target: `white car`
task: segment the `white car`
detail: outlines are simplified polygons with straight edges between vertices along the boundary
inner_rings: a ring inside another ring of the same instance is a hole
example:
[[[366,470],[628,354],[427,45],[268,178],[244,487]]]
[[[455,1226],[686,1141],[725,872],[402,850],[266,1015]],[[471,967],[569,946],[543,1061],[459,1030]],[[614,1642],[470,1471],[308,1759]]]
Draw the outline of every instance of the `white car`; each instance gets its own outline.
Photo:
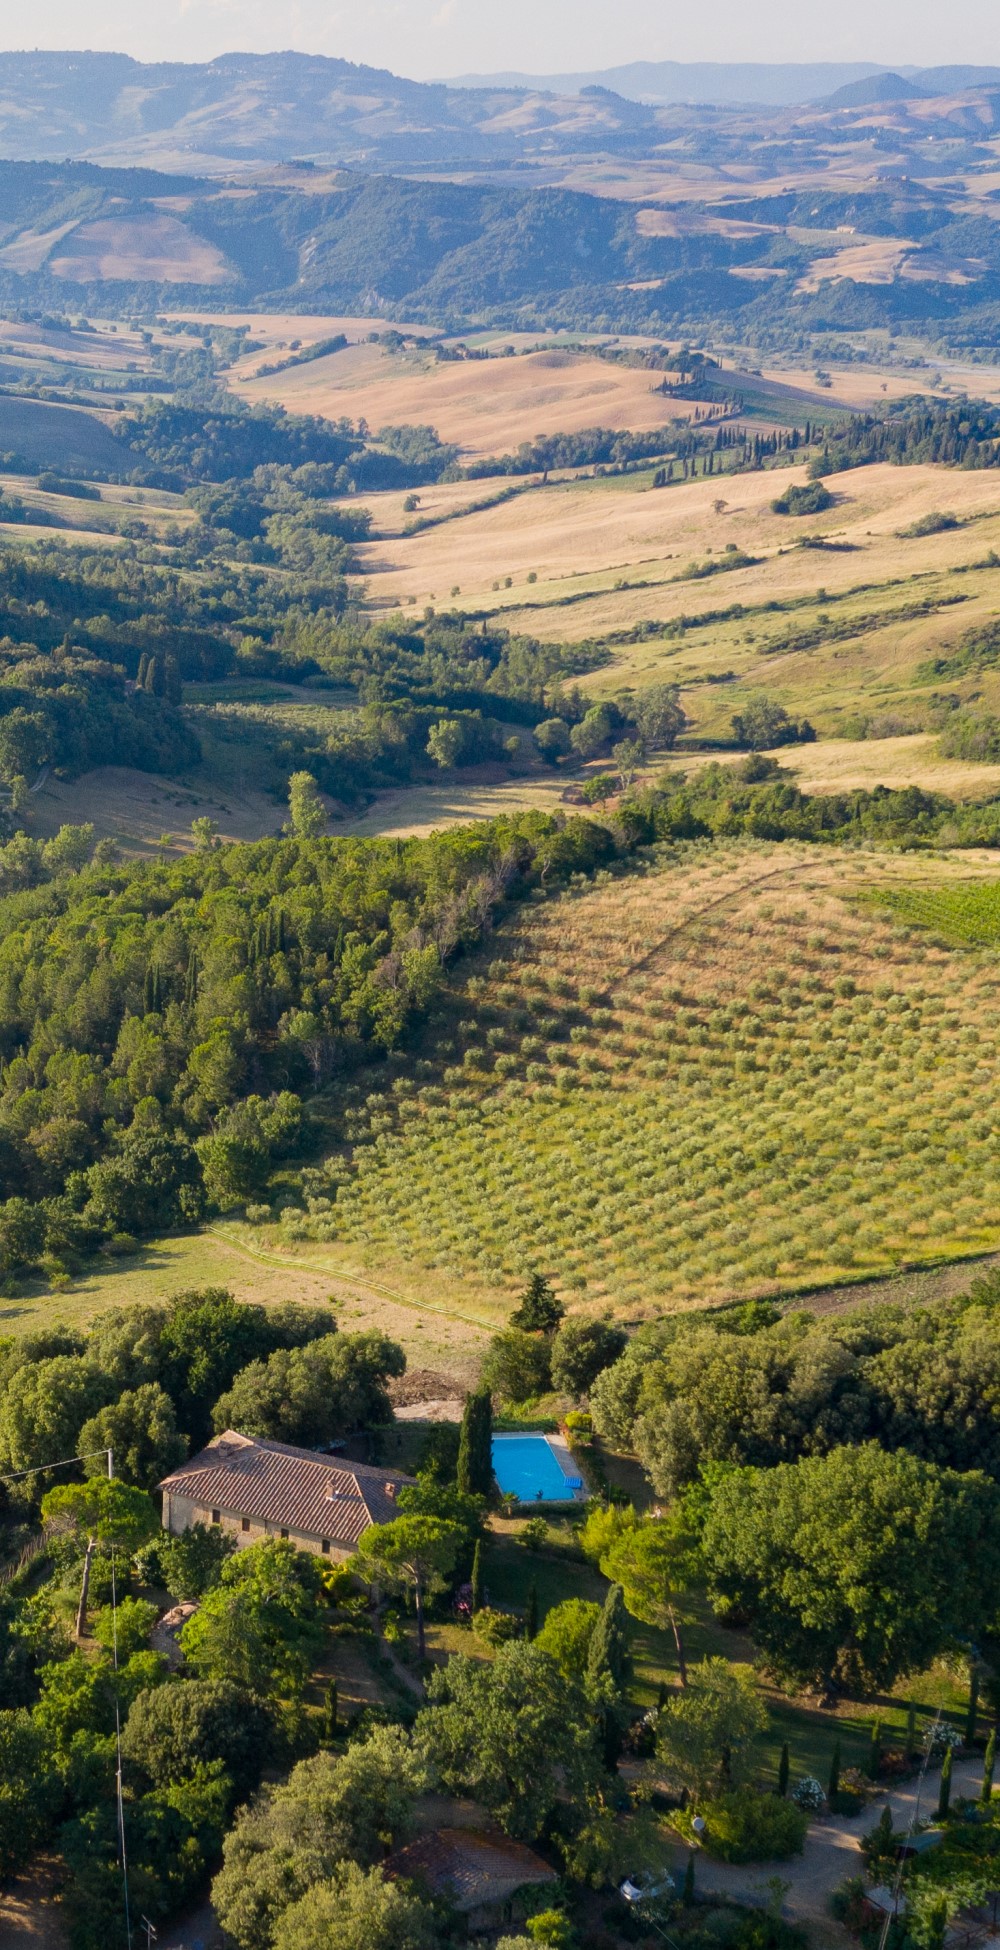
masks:
[[[629,1904],[643,1904],[671,1897],[676,1893],[674,1879],[669,1873],[658,1871],[641,1871],[623,1881],[619,1889],[620,1896]]]

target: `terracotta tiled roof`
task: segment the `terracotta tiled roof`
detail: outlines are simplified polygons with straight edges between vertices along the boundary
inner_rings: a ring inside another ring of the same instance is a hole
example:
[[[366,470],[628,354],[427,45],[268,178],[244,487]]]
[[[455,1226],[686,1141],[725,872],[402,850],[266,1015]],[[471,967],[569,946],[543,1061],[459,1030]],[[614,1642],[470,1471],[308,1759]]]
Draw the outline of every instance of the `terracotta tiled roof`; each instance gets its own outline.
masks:
[[[370,1523],[385,1523],[399,1514],[395,1494],[413,1478],[228,1430],[161,1483],[159,1489],[191,1500],[201,1506],[268,1523],[295,1532],[353,1546]]]
[[[529,1848],[502,1835],[462,1829],[443,1828],[422,1836],[408,1846],[394,1852],[383,1865],[386,1874],[394,1878],[414,1878],[424,1883],[435,1894],[447,1897],[461,1913],[505,1902],[520,1888],[556,1881],[555,1872]]]

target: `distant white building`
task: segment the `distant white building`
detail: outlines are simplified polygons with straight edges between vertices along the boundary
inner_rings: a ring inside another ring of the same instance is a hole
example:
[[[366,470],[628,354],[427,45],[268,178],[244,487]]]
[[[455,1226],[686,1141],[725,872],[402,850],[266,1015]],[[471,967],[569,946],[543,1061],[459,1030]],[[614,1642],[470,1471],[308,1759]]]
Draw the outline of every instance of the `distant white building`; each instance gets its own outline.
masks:
[[[300,1548],[341,1562],[352,1555],[363,1532],[370,1524],[390,1522],[398,1513],[397,1492],[413,1481],[411,1477],[227,1430],[161,1483],[163,1526],[176,1536],[196,1523],[219,1526],[233,1536],[241,1548],[270,1537],[287,1538]]]

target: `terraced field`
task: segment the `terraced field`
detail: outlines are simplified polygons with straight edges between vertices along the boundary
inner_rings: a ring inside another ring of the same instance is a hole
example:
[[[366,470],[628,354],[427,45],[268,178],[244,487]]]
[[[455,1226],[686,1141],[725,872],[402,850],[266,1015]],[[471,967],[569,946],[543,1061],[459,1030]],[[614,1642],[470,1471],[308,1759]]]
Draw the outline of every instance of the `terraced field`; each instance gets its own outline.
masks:
[[[738,1293],[788,1292],[987,1251],[1000,1243],[996,1190],[1000,1136],[993,1098],[1000,1051],[1000,965],[990,956],[952,950],[937,937],[897,925],[867,897],[872,884],[895,900],[968,902],[978,872],[983,912],[1000,908],[996,862],[917,862],[872,854],[830,855],[742,844],[712,851],[658,852],[635,871],[543,901],[500,933],[484,963],[455,986],[410,1074],[349,1108],[353,1161],[332,1160],[307,1226],[311,1237],[361,1246],[370,1264],[385,1257],[505,1286],[541,1265],[580,1303],[612,1304],[630,1314]]]

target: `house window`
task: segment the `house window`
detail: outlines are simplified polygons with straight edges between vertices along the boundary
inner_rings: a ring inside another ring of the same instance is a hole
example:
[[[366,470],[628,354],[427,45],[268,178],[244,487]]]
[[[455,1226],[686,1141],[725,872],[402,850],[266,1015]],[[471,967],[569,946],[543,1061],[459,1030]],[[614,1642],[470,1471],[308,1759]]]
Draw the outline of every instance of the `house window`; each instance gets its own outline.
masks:
[[[280,1536],[282,1540],[287,1540],[289,1536],[289,1532],[287,1528],[282,1528],[280,1532]]]
[[[323,1539],[321,1542],[321,1553],[325,1555],[330,1555],[331,1544],[329,1539]]]
[[[211,1513],[211,1520],[213,1524],[219,1524],[221,1521],[221,1511],[218,1509],[213,1509]]]
[[[251,1527],[250,1520],[244,1517],[241,1521],[241,1526],[242,1532],[247,1533],[249,1532]]]

